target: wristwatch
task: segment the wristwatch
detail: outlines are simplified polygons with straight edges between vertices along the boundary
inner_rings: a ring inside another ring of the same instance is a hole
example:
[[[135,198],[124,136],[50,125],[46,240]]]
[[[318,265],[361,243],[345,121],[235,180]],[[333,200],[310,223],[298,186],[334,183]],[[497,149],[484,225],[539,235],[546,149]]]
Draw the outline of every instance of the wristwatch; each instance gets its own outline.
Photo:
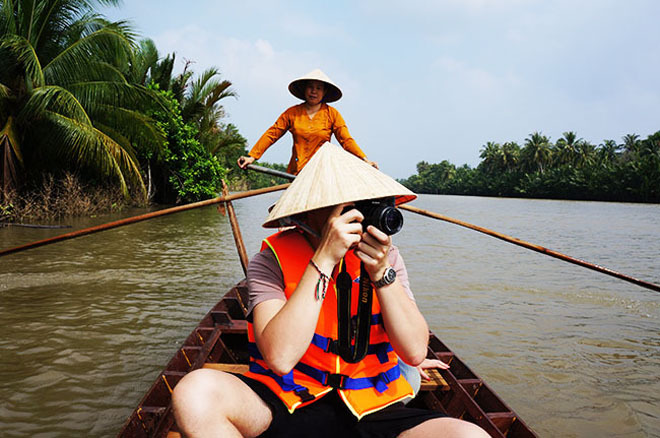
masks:
[[[394,282],[396,278],[396,272],[391,266],[386,269],[382,278],[374,283],[375,288],[381,288]]]

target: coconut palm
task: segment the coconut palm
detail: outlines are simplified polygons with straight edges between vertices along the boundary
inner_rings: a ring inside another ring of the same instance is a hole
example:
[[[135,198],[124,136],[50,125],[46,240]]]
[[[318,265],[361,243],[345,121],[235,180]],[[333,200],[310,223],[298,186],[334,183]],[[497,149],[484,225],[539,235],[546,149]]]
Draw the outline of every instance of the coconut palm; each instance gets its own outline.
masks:
[[[145,190],[135,156],[135,146],[162,144],[162,136],[152,121],[138,109],[154,103],[154,94],[144,87],[129,82],[126,77],[132,57],[133,33],[124,22],[111,23],[94,13],[95,5],[116,5],[119,0],[0,0],[0,130],[0,143],[5,161],[2,168],[5,186],[14,185],[19,174],[37,174],[57,168],[78,170],[115,181],[127,196],[130,185]],[[4,172],[9,166],[17,170],[14,174]]]
[[[573,131],[568,131],[563,133],[562,138],[558,139],[555,145],[554,163],[558,165],[569,164],[573,165],[576,162],[578,145],[585,140],[578,138],[576,133]]]
[[[604,164],[611,164],[616,162],[621,146],[617,144],[615,140],[609,139],[605,139],[601,145],[599,145],[598,154],[600,162]]]
[[[551,153],[551,146],[549,138],[538,132],[533,132],[525,141],[525,145],[521,152],[521,159],[523,167],[526,171],[531,171],[535,166],[541,174],[544,172],[544,168],[550,163]]]
[[[504,167],[503,153],[500,145],[501,144],[489,141],[484,145],[480,151],[480,156],[482,159],[480,166],[488,173],[496,173],[501,171]]]
[[[504,166],[508,172],[512,172],[517,166],[519,161],[520,155],[520,146],[515,142],[505,142],[502,146],[502,158]]]

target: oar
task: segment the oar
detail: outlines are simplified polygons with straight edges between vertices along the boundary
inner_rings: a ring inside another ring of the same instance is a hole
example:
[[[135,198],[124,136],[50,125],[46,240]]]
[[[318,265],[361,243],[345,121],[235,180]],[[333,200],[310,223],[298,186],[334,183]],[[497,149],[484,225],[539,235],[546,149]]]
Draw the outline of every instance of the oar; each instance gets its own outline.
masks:
[[[516,245],[571,263],[624,280],[648,289],[660,292],[660,285],[658,285],[626,275],[605,267],[574,258],[550,249],[537,245],[503,234],[481,227],[446,216],[408,205],[402,205],[399,208],[421,215],[448,222],[483,233]],[[286,178],[290,180],[296,179],[294,175],[263,167],[254,165],[247,165],[248,169]]]
[[[108,223],[80,230],[33,242],[9,249],[0,250],[0,257],[10,254],[53,243],[118,227],[154,218],[179,212],[248,197],[270,192],[286,189],[290,184],[283,184],[276,186],[246,191],[202,201],[161,210]]]
[[[294,180],[295,176],[291,174],[274,169],[269,168],[252,164],[246,165],[247,169],[256,171],[274,176],[279,177],[290,180]]]

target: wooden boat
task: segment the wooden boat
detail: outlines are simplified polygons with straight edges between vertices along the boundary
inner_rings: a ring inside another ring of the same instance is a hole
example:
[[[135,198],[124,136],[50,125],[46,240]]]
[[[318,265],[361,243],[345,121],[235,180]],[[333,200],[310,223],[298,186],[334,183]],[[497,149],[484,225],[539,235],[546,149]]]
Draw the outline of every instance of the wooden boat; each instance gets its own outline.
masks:
[[[210,368],[232,372],[242,372],[247,370],[249,357],[248,352],[246,312],[248,301],[248,292],[246,282],[242,280],[228,292],[205,316],[177,351],[123,426],[118,436],[124,438],[176,438],[181,437],[174,420],[171,404],[171,394],[175,386],[188,372],[201,368]],[[484,429],[493,437],[521,438],[536,437],[535,433],[498,397],[492,389],[431,332],[427,357],[441,360],[450,365],[450,370],[431,370],[431,382],[423,382],[420,391],[408,406],[423,407],[444,413],[450,416],[475,423]],[[224,202],[219,210],[228,215],[242,267],[246,271],[248,261],[239,226],[231,202]],[[228,200],[228,192],[226,186],[222,192]]]
[[[241,281],[224,296],[205,316],[180,347],[123,426],[118,436],[126,438],[133,437],[148,437],[169,438],[180,437],[171,410],[171,392],[184,375],[193,370],[204,367],[239,372],[247,369],[248,357],[246,316],[248,293],[245,281]],[[502,401],[488,385],[472,371],[443,343],[431,333],[427,357],[443,360],[451,365],[450,369],[433,373],[433,381],[423,384],[419,393],[409,406],[424,407],[445,413],[451,416],[476,423],[494,437],[524,438],[536,436],[532,430]]]

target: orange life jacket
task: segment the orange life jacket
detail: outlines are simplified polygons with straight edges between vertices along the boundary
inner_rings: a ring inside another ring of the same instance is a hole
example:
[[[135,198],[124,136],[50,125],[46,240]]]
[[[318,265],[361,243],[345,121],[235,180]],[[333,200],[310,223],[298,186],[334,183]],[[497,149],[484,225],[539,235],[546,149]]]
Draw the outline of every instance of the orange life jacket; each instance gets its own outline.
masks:
[[[354,364],[345,362],[336,352],[338,327],[337,316],[337,291],[334,278],[331,278],[311,344],[299,362],[292,371],[281,377],[269,369],[256,346],[252,324],[248,323],[250,362],[249,371],[246,375],[267,385],[285,404],[291,413],[297,408],[312,403],[335,388],[351,412],[359,419],[414,394],[413,390],[401,373],[398,363],[398,358],[391,346],[383,325],[377,297],[374,293],[368,353],[364,359]],[[274,234],[263,241],[262,249],[271,248],[283,273],[286,298],[291,297],[314,252],[305,238],[295,229]],[[351,295],[351,314],[356,315],[359,292],[360,261],[350,250],[344,258],[348,272],[354,280]]]

